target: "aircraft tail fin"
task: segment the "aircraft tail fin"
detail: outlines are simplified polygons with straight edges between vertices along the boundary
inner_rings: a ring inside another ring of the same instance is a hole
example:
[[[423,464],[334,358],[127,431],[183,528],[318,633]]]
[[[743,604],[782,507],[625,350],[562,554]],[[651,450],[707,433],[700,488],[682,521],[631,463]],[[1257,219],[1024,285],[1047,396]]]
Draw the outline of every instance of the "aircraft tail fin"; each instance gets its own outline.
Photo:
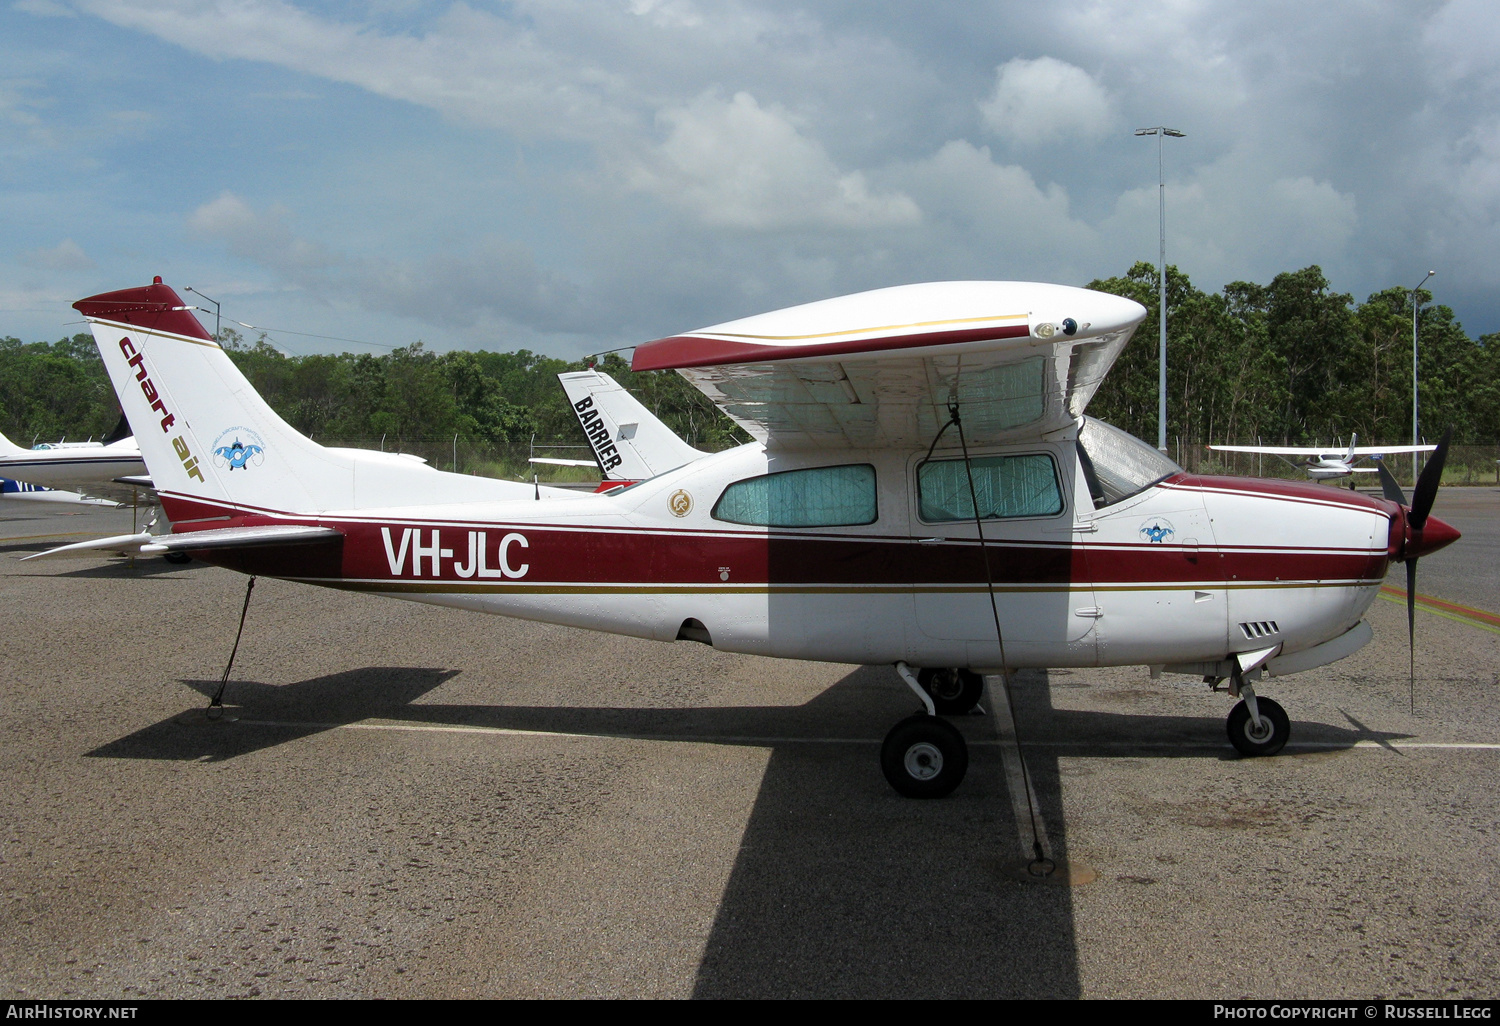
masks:
[[[106,446],[134,436],[130,425],[128,419],[122,411],[118,422],[114,429],[100,441]]]
[[[652,477],[699,459],[707,454],[687,444],[629,392],[607,374],[591,369],[587,371],[564,373],[558,376],[606,479],[638,481]]]
[[[1344,460],[1345,463],[1351,463],[1355,456],[1357,445],[1357,433],[1352,434],[1349,448]]]
[[[7,437],[0,433],[0,457],[6,456],[25,451],[22,447],[15,444]]]
[[[73,304],[90,321],[96,342],[128,423],[139,430],[135,437],[168,518],[174,521],[211,521],[274,512],[303,514],[384,506],[459,502],[532,497],[531,485],[441,472],[418,462],[373,452],[327,449],[298,432],[274,412],[176,294],[158,278],[152,285],[97,295]]]

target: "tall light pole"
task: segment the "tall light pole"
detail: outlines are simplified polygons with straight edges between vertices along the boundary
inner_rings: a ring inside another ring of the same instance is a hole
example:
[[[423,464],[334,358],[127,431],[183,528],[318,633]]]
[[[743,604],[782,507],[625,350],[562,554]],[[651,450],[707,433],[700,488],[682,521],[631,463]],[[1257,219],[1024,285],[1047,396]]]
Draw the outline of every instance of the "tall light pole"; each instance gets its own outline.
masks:
[[[1418,413],[1418,331],[1419,301],[1418,292],[1426,281],[1437,273],[1431,269],[1418,285],[1411,291],[1413,310],[1413,357],[1412,442],[1413,446],[1420,445]],[[1413,452],[1413,488],[1416,487],[1419,469],[1420,452]]]
[[[1160,241],[1159,264],[1159,324],[1160,328],[1159,359],[1158,450],[1167,452],[1166,426],[1167,422],[1167,347],[1165,250],[1166,246],[1163,162],[1163,137],[1185,138],[1185,133],[1160,126],[1135,130],[1135,136],[1146,136],[1155,135],[1158,139],[1159,203],[1159,225]]]

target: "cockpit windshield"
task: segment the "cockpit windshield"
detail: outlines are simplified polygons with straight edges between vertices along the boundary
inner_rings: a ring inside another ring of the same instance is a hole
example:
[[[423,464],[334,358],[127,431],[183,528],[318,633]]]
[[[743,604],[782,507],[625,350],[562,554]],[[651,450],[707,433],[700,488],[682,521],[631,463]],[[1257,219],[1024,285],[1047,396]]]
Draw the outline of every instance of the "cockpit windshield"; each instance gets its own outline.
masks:
[[[1139,493],[1154,484],[1173,474],[1182,472],[1182,468],[1157,449],[1117,428],[1092,418],[1085,418],[1077,440],[1078,454],[1095,508],[1107,506]]]

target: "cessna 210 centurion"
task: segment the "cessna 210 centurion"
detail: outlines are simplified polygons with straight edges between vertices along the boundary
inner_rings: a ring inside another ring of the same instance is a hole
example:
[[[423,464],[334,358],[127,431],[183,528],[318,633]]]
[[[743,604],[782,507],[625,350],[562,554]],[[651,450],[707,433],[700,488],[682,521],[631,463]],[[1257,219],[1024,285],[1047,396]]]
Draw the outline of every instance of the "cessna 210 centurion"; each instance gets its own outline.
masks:
[[[597,496],[385,462],[362,463],[301,436],[268,407],[170,287],[157,283],[78,301],[132,424],[174,533],[140,541],[140,551],[181,551],[242,572],[647,638],[701,641],[724,651],[895,667],[925,708],[893,727],[882,748],[882,770],[901,794],[927,798],[951,793],[968,766],[964,738],[942,716],[968,711],[979,699],[983,673],[1023,668],[1138,664],[1201,676],[1242,698],[1228,717],[1229,738],[1245,754],[1273,754],[1286,743],[1290,721],[1279,705],[1254,693],[1256,680],[1322,666],[1356,651],[1371,635],[1362,620],[1393,560],[1413,560],[1459,537],[1429,512],[1437,481],[1426,474],[1411,506],[1307,483],[1192,476],[1142,441],[1084,415],[1087,403],[1146,312],[1127,299],[1071,287],[1006,281],[902,285],[781,310],[646,343],[634,350],[634,370],[679,370],[756,440]],[[231,463],[214,455],[231,446],[257,447],[254,459]]]

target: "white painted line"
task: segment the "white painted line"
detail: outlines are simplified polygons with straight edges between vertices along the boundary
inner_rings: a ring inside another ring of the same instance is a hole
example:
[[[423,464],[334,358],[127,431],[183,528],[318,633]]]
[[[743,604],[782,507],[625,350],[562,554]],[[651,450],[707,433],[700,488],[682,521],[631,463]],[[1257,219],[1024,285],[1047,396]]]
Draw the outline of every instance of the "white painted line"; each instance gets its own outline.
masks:
[[[601,739],[747,745],[769,747],[791,744],[834,744],[879,745],[883,739],[812,736],[750,736],[629,733],[617,731],[590,733],[476,726],[357,722],[349,723],[239,719],[230,723],[275,728],[326,730],[357,730],[467,734],[554,738]],[[1289,742],[1286,748],[1299,750],[1410,749],[1500,751],[1500,743],[1391,741],[1360,740],[1353,742]],[[1025,742],[1025,748],[1081,748],[1178,750],[1195,749],[1218,751],[1229,747],[1228,743],[1127,741],[1055,741]],[[969,747],[1006,747],[1015,744],[1011,738],[968,741]]]

